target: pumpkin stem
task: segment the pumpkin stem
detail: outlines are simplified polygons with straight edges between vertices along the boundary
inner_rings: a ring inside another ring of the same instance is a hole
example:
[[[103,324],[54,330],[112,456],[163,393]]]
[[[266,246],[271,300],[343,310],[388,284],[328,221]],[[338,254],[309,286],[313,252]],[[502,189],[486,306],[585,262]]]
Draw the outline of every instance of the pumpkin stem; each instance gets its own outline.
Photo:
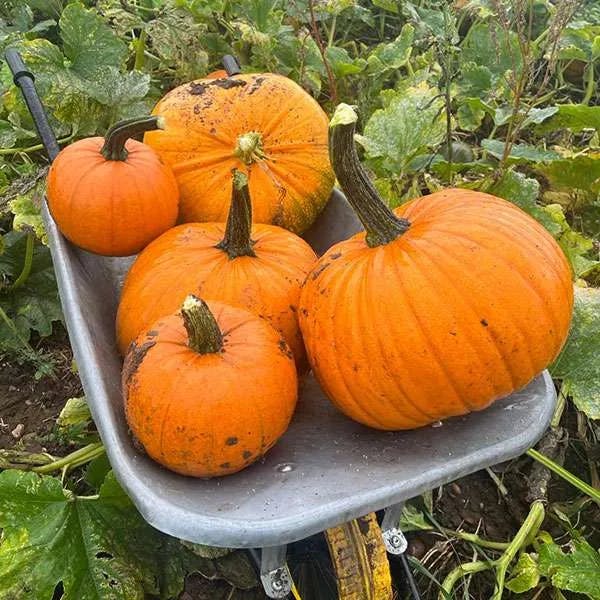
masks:
[[[238,136],[236,146],[234,153],[242,162],[248,166],[255,162],[266,158],[263,147],[262,135],[258,132],[252,131]]]
[[[184,301],[181,311],[184,323],[188,336],[188,344],[191,349],[200,354],[206,354],[217,353],[222,350],[223,344],[222,334],[217,323],[208,306],[203,300],[193,295],[188,295]]]
[[[138,134],[148,131],[159,129],[164,129],[163,117],[151,116],[145,117],[128,119],[118,122],[109,129],[105,137],[104,144],[100,151],[106,160],[125,161],[128,155],[125,144],[128,139]]]
[[[358,117],[353,107],[342,103],[337,108],[330,122],[329,139],[329,150],[331,163],[338,181],[350,204],[362,223],[366,231],[366,241],[369,247],[374,247],[386,244],[396,239],[408,230],[411,223],[407,220],[396,216],[384,202],[378,194],[369,177],[359,160],[354,141],[356,122]]]
[[[216,247],[225,251],[231,260],[240,256],[255,256],[253,249],[254,242],[251,238],[252,218],[252,209],[248,186],[248,178],[244,173],[236,169],[232,169],[232,194],[231,203],[224,238]]]

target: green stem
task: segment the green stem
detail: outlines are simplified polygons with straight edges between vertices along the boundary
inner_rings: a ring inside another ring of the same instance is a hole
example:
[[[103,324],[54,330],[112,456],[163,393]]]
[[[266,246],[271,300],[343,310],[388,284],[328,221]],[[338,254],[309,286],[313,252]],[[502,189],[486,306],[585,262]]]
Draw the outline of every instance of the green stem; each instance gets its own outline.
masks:
[[[336,27],[337,15],[338,14],[334,14],[332,19],[331,28],[329,31],[328,40],[328,47],[334,46],[333,45]]]
[[[474,544],[483,548],[498,550],[505,550],[509,547],[509,542],[498,542],[484,539],[476,534],[448,529],[443,527],[439,527],[440,531],[449,537],[454,537]]]
[[[13,154],[28,153],[43,150],[45,149],[44,145],[41,143],[27,147],[9,148],[0,149],[0,156],[13,155]],[[73,139],[74,135],[72,134],[67,137],[59,140],[58,141],[59,144],[67,143]]]
[[[366,172],[359,161],[354,142],[354,138],[357,115],[353,107],[346,104],[340,104],[337,108],[330,123],[329,146],[330,159],[336,176],[350,204],[362,223],[366,231],[366,241],[369,247],[374,247],[392,242],[408,230],[411,223],[407,220],[396,216],[383,201],[375,189]]]
[[[595,65],[593,60],[587,66],[585,94],[581,102],[582,105],[588,105],[592,98],[595,92],[595,82],[594,73]]]
[[[101,442],[95,442],[88,445],[73,452],[66,456],[47,464],[32,468],[31,470],[37,473],[42,474],[50,473],[54,471],[59,470],[65,467],[73,468],[82,465],[103,454],[105,450]]]
[[[596,489],[580,479],[544,455],[534,449],[531,449],[526,452],[530,457],[536,460],[571,484],[582,492],[590,497],[597,502],[600,502],[600,490]]]
[[[128,139],[138,134],[148,131],[165,128],[161,117],[149,116],[133,119],[128,119],[120,122],[111,127],[107,133],[105,139],[104,144],[100,151],[106,160],[126,161],[128,153],[124,145]]]
[[[145,60],[145,53],[147,34],[147,32],[144,28],[136,41],[136,42],[134,69],[135,70],[141,71],[143,68]]]
[[[232,186],[232,198],[224,237],[216,247],[225,251],[231,260],[241,256],[255,256],[253,249],[254,242],[251,240],[252,218],[252,209],[248,186],[248,179],[246,175],[237,169],[233,169]]]
[[[206,303],[202,300],[193,295],[188,295],[185,300],[182,307],[181,312],[186,330],[188,335],[188,345],[194,351],[200,354],[206,354],[217,353],[221,351],[223,346],[222,334],[215,319]]]
[[[491,600],[502,600],[506,571],[519,550],[529,544],[538,532],[545,515],[544,507],[541,501],[536,501],[531,506],[529,514],[513,539],[507,546],[501,557],[494,561],[476,561],[459,565],[448,574],[442,585],[439,596],[440,600],[451,597],[454,586],[461,577],[493,568],[496,569],[496,586]]]
[[[8,291],[12,291],[22,286],[28,278],[30,274],[32,266],[34,249],[34,241],[35,237],[33,233],[27,233],[26,242],[25,254],[23,266],[21,272],[15,281],[9,286]]]

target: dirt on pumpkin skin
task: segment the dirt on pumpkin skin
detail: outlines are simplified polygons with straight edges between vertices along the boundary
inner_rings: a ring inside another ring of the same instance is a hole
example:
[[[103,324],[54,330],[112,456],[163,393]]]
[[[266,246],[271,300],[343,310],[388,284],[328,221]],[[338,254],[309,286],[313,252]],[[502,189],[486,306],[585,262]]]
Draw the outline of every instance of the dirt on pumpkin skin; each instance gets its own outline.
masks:
[[[17,449],[32,452],[47,452],[62,455],[64,451],[49,435],[53,430],[55,422],[67,399],[83,395],[80,381],[72,366],[72,354],[66,333],[61,329],[51,338],[46,339],[39,349],[49,354],[55,365],[54,375],[35,381],[35,368],[28,364],[19,365],[11,356],[0,357],[0,449]]]

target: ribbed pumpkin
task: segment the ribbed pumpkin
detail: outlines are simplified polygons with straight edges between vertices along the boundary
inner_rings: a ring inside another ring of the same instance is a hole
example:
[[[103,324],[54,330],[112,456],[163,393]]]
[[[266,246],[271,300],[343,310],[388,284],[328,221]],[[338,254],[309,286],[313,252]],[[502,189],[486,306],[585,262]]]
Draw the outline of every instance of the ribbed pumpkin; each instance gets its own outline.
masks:
[[[348,105],[340,105],[330,124],[331,157],[339,183],[367,231],[334,246],[318,261],[301,294],[299,320],[310,363],[327,396],[349,417],[375,428],[389,430],[414,428],[451,416],[476,411],[526,385],[557,356],[568,334],[573,302],[570,266],[558,245],[542,226],[513,204],[491,195],[462,189],[447,189],[409,202],[392,213],[381,200],[359,162],[353,142],[356,114]]]
[[[159,129],[162,125],[158,117],[147,117],[119,122],[109,130],[105,138],[95,137],[80,140],[63,149],[52,164],[47,178],[47,192],[49,209],[62,234],[77,246],[94,253],[110,256],[124,256],[136,254],[150,242],[175,224],[177,218],[179,192],[175,178],[171,170],[149,146],[129,138],[144,131]]]
[[[126,278],[117,316],[117,337],[120,350],[123,354],[132,340],[160,316],[175,311],[187,294],[193,293],[204,298],[217,300],[245,308],[263,317],[282,334],[290,346],[300,368],[305,362],[305,354],[296,314],[301,284],[318,258],[306,242],[292,233],[276,226],[260,224],[251,225],[251,202],[248,192],[247,179],[243,173],[236,171],[230,181],[231,210],[226,225],[221,223],[186,224],[173,228],[149,245],[137,258]]]
[[[172,90],[157,104],[153,112],[165,120],[165,131],[146,133],[145,140],[173,169],[181,190],[180,217],[181,222],[217,222],[226,220],[229,203],[230,172],[234,168],[248,168],[255,222],[280,225],[296,233],[302,233],[311,225],[328,200],[334,181],[327,150],[327,117],[316,101],[292,80],[276,74],[239,74],[229,77],[197,80]]]
[[[263,456],[286,430],[294,410],[297,397],[297,378],[292,354],[284,340],[268,323],[247,311],[215,302],[206,303],[190,295],[184,302],[181,313],[159,319],[133,343],[125,359],[122,381],[126,418],[133,435],[142,445],[150,457],[170,469],[181,474],[199,477],[219,476],[237,472]]]

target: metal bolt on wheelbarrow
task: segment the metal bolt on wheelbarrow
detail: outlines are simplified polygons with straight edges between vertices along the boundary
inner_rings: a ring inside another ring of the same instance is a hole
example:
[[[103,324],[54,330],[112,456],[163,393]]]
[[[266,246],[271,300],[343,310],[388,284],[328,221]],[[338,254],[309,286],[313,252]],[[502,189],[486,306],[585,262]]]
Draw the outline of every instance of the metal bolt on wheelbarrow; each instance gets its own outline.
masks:
[[[221,547],[252,549],[261,566],[261,578],[268,597],[283,598],[291,591],[292,580],[286,565],[286,545],[385,508],[381,530],[387,552],[402,555],[407,543],[398,526],[403,501],[482,468],[518,456],[540,438],[550,421],[557,398],[550,376],[546,371],[522,390],[499,401],[486,410],[413,431],[391,433],[372,430],[347,419],[332,406],[310,373],[302,382],[297,410],[289,430],[263,460],[236,474],[219,479],[201,480],[180,476],[159,466],[134,447],[125,422],[120,385],[121,360],[115,343],[114,322],[121,285],[133,258],[112,259],[93,255],[74,247],[60,234],[44,202],[43,213],[66,322],[87,400],[115,475],[146,520],[160,531],[192,542]],[[318,253],[359,230],[360,225],[342,194],[335,190],[325,210],[304,237]],[[32,76],[14,49],[6,51],[6,59],[24,96],[51,161],[59,149],[35,89]]]

